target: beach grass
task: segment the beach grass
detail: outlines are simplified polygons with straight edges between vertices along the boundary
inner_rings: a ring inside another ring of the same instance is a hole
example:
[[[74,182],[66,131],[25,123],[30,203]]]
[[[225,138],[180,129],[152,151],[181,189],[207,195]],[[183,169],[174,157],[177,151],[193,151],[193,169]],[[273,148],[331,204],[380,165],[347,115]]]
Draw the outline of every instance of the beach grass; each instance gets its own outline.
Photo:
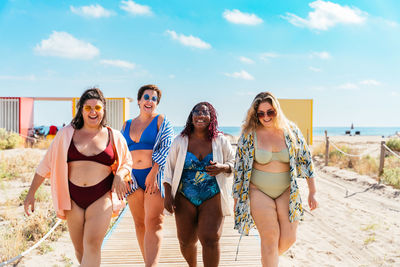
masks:
[[[27,184],[32,179],[37,165],[43,154],[32,150],[25,150],[21,153],[17,150],[0,154],[0,181],[2,185],[0,188],[0,193],[3,197],[0,206],[0,261],[4,261],[9,259],[18,255],[31,246],[47,233],[57,220],[56,215],[52,206],[50,194],[50,188],[46,182],[40,187],[36,193],[35,212],[30,217],[24,216],[24,211],[22,206],[28,190]],[[49,236],[49,240],[57,240],[62,233],[67,229],[65,221]],[[46,240],[39,249],[39,253],[45,253],[50,251],[49,244]],[[8,198],[6,193],[12,190],[13,192]]]
[[[391,150],[395,151],[400,152],[400,138],[392,138],[386,142],[386,144]]]
[[[375,156],[368,155],[361,157],[350,157],[330,146],[329,149],[329,158],[328,165],[338,167],[342,169],[348,169],[356,172],[362,175],[368,175],[378,180],[379,168],[379,156]],[[384,170],[381,177],[381,181],[396,188],[400,188],[400,159],[392,155],[385,156]],[[314,156],[323,157],[325,156],[325,143],[320,143],[312,146],[312,153]],[[356,155],[362,153],[357,149],[355,149],[347,145],[339,145],[338,147],[345,153]],[[399,139],[397,138],[388,143],[391,149],[397,151],[397,144],[400,144]]]
[[[19,135],[15,133],[9,132],[3,128],[0,128],[0,150],[9,149],[11,149],[21,145],[21,144],[23,140]]]

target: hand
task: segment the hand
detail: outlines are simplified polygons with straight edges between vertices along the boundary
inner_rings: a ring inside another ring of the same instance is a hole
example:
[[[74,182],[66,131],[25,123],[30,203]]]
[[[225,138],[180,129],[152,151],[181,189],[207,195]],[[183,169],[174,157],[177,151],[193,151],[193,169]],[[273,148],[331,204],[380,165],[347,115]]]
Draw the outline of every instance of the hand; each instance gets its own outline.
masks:
[[[156,174],[152,169],[147,176],[145,182],[146,189],[145,191],[146,195],[147,193],[151,194],[155,194],[159,189],[156,178]]]
[[[31,215],[30,210],[33,214],[34,211],[34,209],[35,199],[34,194],[31,194],[29,191],[24,201],[24,207],[25,213],[29,216]]]
[[[128,186],[127,182],[124,181],[122,177],[119,176],[121,175],[115,175],[114,178],[111,190],[117,194],[119,200],[123,200],[123,199],[128,192]]]
[[[223,172],[228,172],[229,166],[228,166],[224,164],[218,163],[210,160],[210,165],[206,166],[205,168],[207,172],[210,176],[215,176]]]
[[[173,214],[176,208],[176,206],[174,204],[174,200],[170,192],[168,195],[166,192],[164,199],[164,208],[169,212],[172,214]]]
[[[310,192],[308,198],[308,204],[311,211],[317,208],[318,207],[318,203],[316,199],[315,198],[315,192]]]

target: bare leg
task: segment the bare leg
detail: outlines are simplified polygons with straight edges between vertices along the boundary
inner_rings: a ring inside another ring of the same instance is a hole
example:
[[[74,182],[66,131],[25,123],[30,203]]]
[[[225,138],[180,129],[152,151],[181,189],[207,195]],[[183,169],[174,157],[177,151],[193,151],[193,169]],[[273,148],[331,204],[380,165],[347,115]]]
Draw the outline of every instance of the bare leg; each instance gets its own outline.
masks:
[[[158,192],[151,194],[150,193],[144,194],[144,206],[145,214],[144,220],[145,226],[144,243],[144,247],[145,263],[146,267],[156,266],[158,262],[161,243],[162,237],[162,225],[164,217],[163,212],[164,207],[163,203],[163,199],[160,192]]]
[[[289,203],[290,191],[288,188],[284,193],[275,200],[280,228],[279,249],[279,255],[281,255],[289,249],[293,245],[296,240],[296,234],[298,223],[298,221],[291,223],[289,220]]]
[[[263,267],[268,267],[272,266],[277,267],[279,258],[278,249],[279,240],[280,232],[278,218],[275,201],[271,198],[258,189],[257,187],[250,183],[250,204],[251,216],[253,217],[261,239],[261,258]]]
[[[144,198],[144,191],[140,188],[138,188],[135,192],[127,197],[128,202],[131,213],[134,220],[135,228],[136,235],[143,258],[145,260],[144,246],[145,224]]]
[[[220,257],[220,253],[219,240],[221,236],[222,232],[224,218],[222,214],[220,195],[219,193],[210,199],[202,203],[198,208],[198,233],[199,239],[202,245],[204,267],[217,267],[219,263]]]
[[[83,255],[83,241],[84,221],[85,211],[81,208],[73,201],[71,199],[71,210],[69,210],[65,211],[67,222],[70,237],[74,246],[76,257],[79,263],[81,263]]]
[[[87,267],[91,266],[96,267],[100,266],[101,256],[101,246],[105,235],[109,226],[112,214],[112,206],[111,197],[109,193],[107,193],[93,203],[86,209],[85,216],[84,233],[83,237],[84,253],[82,260],[81,267]]]
[[[198,241],[197,232],[197,210],[195,206],[180,193],[178,191],[175,198],[175,203],[176,207],[175,212],[175,218],[177,231],[177,235],[179,240],[181,253],[187,262],[190,267],[197,267],[197,239]]]

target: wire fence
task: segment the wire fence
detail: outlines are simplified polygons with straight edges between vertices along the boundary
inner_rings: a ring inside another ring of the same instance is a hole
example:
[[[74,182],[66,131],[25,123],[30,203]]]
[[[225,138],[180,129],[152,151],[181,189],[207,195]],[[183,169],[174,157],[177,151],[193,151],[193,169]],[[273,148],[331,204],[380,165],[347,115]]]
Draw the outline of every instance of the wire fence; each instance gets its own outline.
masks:
[[[355,157],[360,158],[364,156],[369,155],[374,151],[377,149],[373,148],[365,151],[359,154],[351,154],[344,151],[336,144],[330,140],[328,134],[327,136],[327,131],[325,131],[325,166],[328,166],[329,158],[329,147],[331,146],[336,150],[345,155],[351,157]],[[387,146],[385,141],[381,141],[380,152],[380,158],[378,175],[379,177],[379,182],[381,182],[380,177],[383,173],[385,158],[388,152],[390,153],[397,158],[400,159],[400,155],[391,149]]]

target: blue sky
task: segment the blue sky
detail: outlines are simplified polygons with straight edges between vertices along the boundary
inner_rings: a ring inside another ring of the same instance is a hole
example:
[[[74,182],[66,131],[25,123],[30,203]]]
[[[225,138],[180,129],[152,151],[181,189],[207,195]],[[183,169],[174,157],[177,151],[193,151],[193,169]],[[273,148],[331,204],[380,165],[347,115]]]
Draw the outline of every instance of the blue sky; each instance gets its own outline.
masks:
[[[271,91],[279,98],[314,99],[314,126],[346,126],[353,123],[357,126],[400,126],[400,2],[395,0],[375,1],[205,1],[130,1],[93,1],[1,0],[0,8],[0,96],[40,96],[71,97],[79,96],[87,87],[98,86],[107,97],[130,97],[135,99],[138,88],[145,84],[156,84],[164,91],[158,112],[165,113],[176,126],[183,125],[191,108],[199,101],[209,101],[217,108],[221,126],[239,126],[254,96],[261,91]],[[38,102],[35,106],[35,124],[61,124],[71,120],[71,102]],[[131,104],[131,117],[138,113],[136,104]]]

